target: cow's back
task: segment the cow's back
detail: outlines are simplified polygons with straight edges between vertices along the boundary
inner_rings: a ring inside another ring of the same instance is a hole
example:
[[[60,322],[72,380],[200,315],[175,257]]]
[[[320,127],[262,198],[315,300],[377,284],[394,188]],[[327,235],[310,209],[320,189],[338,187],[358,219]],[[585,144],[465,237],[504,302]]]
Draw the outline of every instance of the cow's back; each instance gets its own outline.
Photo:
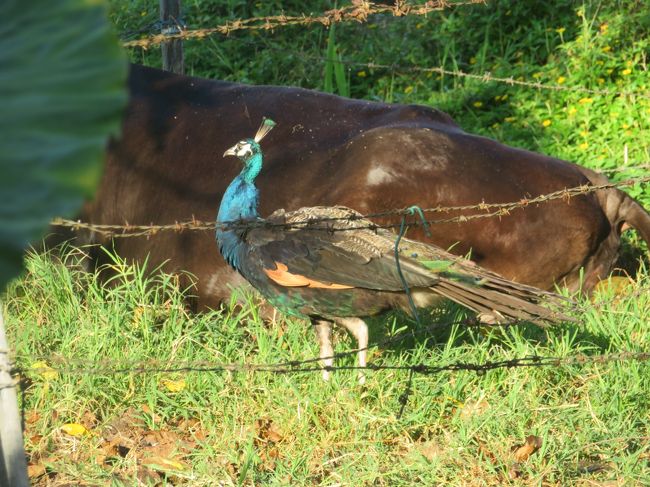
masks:
[[[239,169],[239,161],[221,156],[237,140],[252,136],[264,115],[277,122],[277,127],[264,141],[265,165],[259,177],[262,216],[279,208],[294,209],[302,206],[343,204],[367,213],[415,205],[430,207],[514,201],[589,182],[574,164],[506,146],[462,131],[447,114],[429,108],[354,100],[297,88],[252,86],[180,76],[133,65],[129,81],[131,100],[124,120],[122,137],[109,144],[105,174],[95,201],[87,207],[84,218],[96,223],[164,224],[192,219],[214,221],[222,194]],[[433,242],[460,254],[470,253],[478,262],[510,278],[546,288],[563,279],[575,288],[578,272],[612,229],[596,198],[592,195],[572,199],[570,205],[560,200],[513,211],[509,216],[433,226]],[[228,286],[238,281],[219,256],[212,232],[161,232],[154,237],[117,239],[116,250],[126,258],[141,260],[148,254],[150,266],[165,263],[168,271],[189,271],[199,279],[198,293],[202,304],[214,305],[229,293]],[[446,219],[454,214],[430,215]]]

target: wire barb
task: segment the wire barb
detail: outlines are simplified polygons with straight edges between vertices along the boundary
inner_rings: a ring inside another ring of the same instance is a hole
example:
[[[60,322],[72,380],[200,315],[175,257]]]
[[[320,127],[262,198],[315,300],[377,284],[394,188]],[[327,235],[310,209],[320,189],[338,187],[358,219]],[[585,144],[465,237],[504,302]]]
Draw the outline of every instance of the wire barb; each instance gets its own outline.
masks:
[[[203,39],[216,34],[227,35],[239,30],[272,30],[278,27],[297,25],[319,24],[327,27],[334,23],[347,22],[365,23],[371,15],[388,14],[398,17],[405,15],[416,16],[425,16],[432,12],[439,11],[452,7],[468,5],[485,4],[485,0],[462,0],[451,2],[440,0],[431,0],[423,4],[411,4],[407,2],[400,2],[400,9],[393,5],[379,5],[364,1],[327,11],[317,16],[309,16],[304,14],[296,16],[277,15],[233,20],[211,28],[193,29],[186,29],[174,34],[152,34],[144,38],[122,42],[123,46],[131,48],[139,47],[145,49],[158,45],[171,39]]]
[[[513,210],[526,208],[539,204],[562,199],[568,204],[572,198],[589,194],[602,190],[629,186],[650,182],[650,175],[625,179],[618,182],[599,185],[582,185],[512,202],[500,203],[481,203],[470,205],[425,208],[415,207],[395,209],[363,215],[362,218],[369,219],[418,213],[421,221],[412,223],[414,225],[427,225],[451,223],[462,223],[479,219],[509,216]],[[213,231],[217,228],[227,230],[245,230],[256,228],[310,229],[316,231],[324,231],[325,227],[314,224],[344,220],[351,221],[360,219],[356,217],[311,218],[307,221],[300,221],[289,223],[276,223],[261,219],[252,221],[210,222],[198,221],[193,217],[188,221],[160,225],[106,224],[96,224],[60,218],[53,219],[50,225],[69,228],[77,232],[81,230],[90,231],[108,238],[151,237],[162,231],[174,231],[180,233],[187,231]],[[328,227],[327,231],[340,232],[367,229],[373,230],[379,228],[400,229],[401,223],[378,224],[373,222],[368,224],[362,223],[339,228]],[[464,214],[442,219],[424,219],[423,213],[446,213],[474,211],[478,212],[471,214]]]

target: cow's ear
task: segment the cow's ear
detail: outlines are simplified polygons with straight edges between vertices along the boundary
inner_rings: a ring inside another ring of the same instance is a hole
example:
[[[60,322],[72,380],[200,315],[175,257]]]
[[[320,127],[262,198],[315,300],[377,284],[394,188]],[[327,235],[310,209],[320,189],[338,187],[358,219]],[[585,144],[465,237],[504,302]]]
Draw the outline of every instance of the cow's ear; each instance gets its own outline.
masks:
[[[268,118],[264,117],[260,126],[254,138],[255,142],[259,143],[268,133],[276,124],[274,121]]]

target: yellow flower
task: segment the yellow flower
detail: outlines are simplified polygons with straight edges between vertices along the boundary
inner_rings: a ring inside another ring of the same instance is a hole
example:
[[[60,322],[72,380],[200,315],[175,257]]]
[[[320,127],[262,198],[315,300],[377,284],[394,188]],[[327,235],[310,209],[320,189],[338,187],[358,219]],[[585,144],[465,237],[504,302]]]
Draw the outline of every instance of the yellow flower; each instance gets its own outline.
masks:
[[[581,98],[579,101],[580,104],[588,104],[593,102],[593,99],[589,97],[583,97],[585,98]]]
[[[580,149],[584,150],[588,148],[589,144],[586,142],[584,142],[579,145]]]
[[[555,31],[559,34],[560,34],[564,33],[566,29],[563,27],[559,27],[561,28],[556,28]]]
[[[473,104],[474,107],[479,108],[483,106],[483,102],[479,101],[475,101]]]
[[[569,115],[574,115],[577,111],[577,110],[574,106],[570,107],[568,113],[569,111]]]
[[[552,124],[551,120],[547,119],[543,121],[542,124],[544,127],[548,127]]]
[[[608,29],[608,25],[607,23],[603,23],[602,25],[601,23],[600,29],[601,33],[606,33]]]
[[[362,78],[367,76],[367,74],[364,70],[360,70],[362,71],[357,72],[357,77],[361,77]]]
[[[412,90],[414,89],[413,86],[410,85],[406,87],[404,91],[406,95],[407,94],[409,94],[414,91]]]
[[[563,84],[566,80],[567,79],[563,76],[559,76],[557,79],[557,83],[559,84]]]
[[[606,53],[611,51],[611,46],[604,46],[602,49],[602,51]]]
[[[584,137],[588,136],[589,132],[585,130],[584,130],[580,132],[580,135]]]
[[[627,68],[621,71],[622,76],[623,75],[626,76],[632,73],[632,70],[628,68]]]
[[[516,119],[516,117],[510,116],[504,118],[504,122],[509,123],[514,122]]]
[[[625,129],[628,129],[630,127],[629,124],[625,123],[621,126]]]
[[[471,65],[476,64],[477,61],[476,57],[471,57],[469,60],[469,64]]]
[[[605,83],[605,79],[603,78],[598,78],[597,80],[598,84],[603,84]]]

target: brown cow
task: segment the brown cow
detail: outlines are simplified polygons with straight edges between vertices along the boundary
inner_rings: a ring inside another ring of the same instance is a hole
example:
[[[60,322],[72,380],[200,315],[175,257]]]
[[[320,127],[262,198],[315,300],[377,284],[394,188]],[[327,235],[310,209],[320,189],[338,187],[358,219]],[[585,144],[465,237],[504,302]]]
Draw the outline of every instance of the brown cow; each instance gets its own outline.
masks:
[[[87,207],[81,218],[96,223],[160,224],[195,219],[213,221],[223,192],[239,169],[237,160],[221,158],[225,148],[254,132],[263,116],[271,117],[279,125],[265,142],[265,166],[257,181],[261,192],[261,214],[268,214],[279,208],[294,209],[304,206],[342,204],[365,213],[416,205],[427,207],[514,201],[578,185],[607,182],[603,176],[568,162],[511,147],[462,131],[447,114],[422,106],[388,104],[349,99],[292,87],[253,86],[181,76],[134,64],[129,79],[130,101],[123,125],[123,137],[109,144],[106,171],[95,201]],[[624,193],[613,188],[566,201],[559,200],[512,211],[509,216],[460,223],[432,225],[432,242],[463,256],[469,252],[476,262],[513,280],[547,289],[558,283],[578,289],[581,269],[585,270],[583,289],[589,290],[610,271],[617,257],[623,224],[633,226],[646,241],[650,241],[650,214]],[[167,261],[166,271],[188,270],[198,278],[197,294],[201,305],[213,306],[229,295],[229,286],[242,282],[224,263],[218,252],[213,232],[162,232],[151,238],[117,239],[114,247],[124,257],[141,261],[148,255],[151,266]],[[422,238],[415,230],[408,236]]]

